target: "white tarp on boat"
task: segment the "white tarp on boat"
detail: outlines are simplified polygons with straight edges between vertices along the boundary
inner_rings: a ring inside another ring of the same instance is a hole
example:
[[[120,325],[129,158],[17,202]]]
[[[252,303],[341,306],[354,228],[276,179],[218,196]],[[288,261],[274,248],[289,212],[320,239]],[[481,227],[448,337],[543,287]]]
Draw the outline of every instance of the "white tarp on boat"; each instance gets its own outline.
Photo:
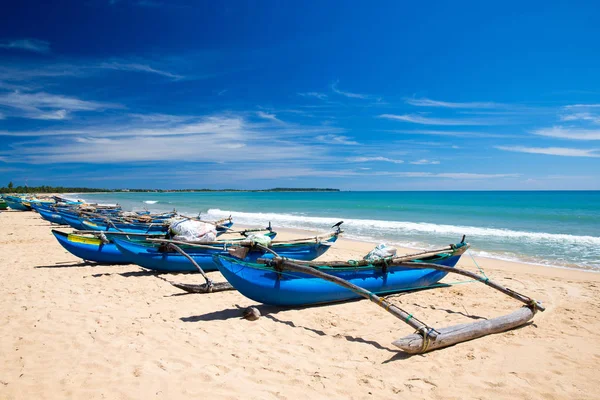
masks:
[[[377,246],[370,252],[364,257],[364,260],[371,262],[376,261],[381,259],[395,256],[397,251],[396,248],[388,246],[384,243]]]
[[[215,225],[193,220],[179,220],[171,223],[169,228],[174,240],[184,241],[207,242],[211,242],[216,240],[216,229]]]

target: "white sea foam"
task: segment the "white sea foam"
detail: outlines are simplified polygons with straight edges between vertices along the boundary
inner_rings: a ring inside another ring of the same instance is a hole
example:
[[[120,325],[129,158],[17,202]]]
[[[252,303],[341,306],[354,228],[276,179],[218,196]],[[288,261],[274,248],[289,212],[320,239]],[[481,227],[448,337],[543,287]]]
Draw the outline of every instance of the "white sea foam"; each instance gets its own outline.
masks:
[[[143,202],[146,204],[155,204],[159,202],[155,200],[154,200],[147,200]]]
[[[524,231],[456,225],[450,225],[401,221],[389,221],[365,219],[355,219],[312,217],[288,214],[270,213],[249,213],[215,209],[209,209],[208,214],[217,218],[221,218],[232,215],[235,221],[246,224],[263,224],[268,221],[288,227],[295,228],[324,229],[344,219],[344,227],[351,237],[362,238],[377,236],[384,234],[397,234],[402,235],[411,234],[434,234],[448,236],[484,237],[498,239],[518,240],[536,242],[552,242],[559,245],[572,244],[584,246],[600,246],[600,237]]]

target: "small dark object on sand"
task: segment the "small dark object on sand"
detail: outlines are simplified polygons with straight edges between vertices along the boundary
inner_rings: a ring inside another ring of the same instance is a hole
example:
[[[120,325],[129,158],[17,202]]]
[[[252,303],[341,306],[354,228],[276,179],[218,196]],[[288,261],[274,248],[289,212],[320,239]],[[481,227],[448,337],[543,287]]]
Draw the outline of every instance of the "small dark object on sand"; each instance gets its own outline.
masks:
[[[243,318],[252,321],[254,321],[260,318],[261,314],[259,310],[255,307],[249,307],[244,310],[243,314]]]

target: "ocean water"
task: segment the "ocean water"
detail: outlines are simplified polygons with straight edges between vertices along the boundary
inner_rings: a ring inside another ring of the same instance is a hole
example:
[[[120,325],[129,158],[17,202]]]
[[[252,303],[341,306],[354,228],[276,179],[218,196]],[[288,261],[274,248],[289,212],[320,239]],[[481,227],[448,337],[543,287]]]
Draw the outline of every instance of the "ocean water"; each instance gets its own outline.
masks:
[[[490,257],[555,266],[600,270],[600,191],[559,191],[535,192],[487,191],[483,192],[220,192],[198,193],[130,193],[84,194],[77,196],[91,202],[118,203],[128,210],[148,209],[152,211],[166,211],[174,209],[187,214],[199,214],[208,219],[217,219],[232,215],[236,223],[252,225],[267,225],[270,220],[274,226],[325,231],[336,222],[344,220],[345,237],[421,249],[433,248],[460,241],[462,235],[466,235],[474,253]]]

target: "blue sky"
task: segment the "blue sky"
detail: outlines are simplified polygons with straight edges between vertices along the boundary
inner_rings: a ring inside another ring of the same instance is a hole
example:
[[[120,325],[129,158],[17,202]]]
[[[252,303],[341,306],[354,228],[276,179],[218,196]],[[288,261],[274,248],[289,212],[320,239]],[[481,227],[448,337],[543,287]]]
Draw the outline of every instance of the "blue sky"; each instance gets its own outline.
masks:
[[[80,0],[49,2],[6,2],[0,17],[0,174],[6,183],[121,188],[224,188],[331,187],[355,190],[600,189],[600,27],[597,22],[600,6],[597,2],[427,2],[292,2],[276,1],[174,2],[147,0]]]

